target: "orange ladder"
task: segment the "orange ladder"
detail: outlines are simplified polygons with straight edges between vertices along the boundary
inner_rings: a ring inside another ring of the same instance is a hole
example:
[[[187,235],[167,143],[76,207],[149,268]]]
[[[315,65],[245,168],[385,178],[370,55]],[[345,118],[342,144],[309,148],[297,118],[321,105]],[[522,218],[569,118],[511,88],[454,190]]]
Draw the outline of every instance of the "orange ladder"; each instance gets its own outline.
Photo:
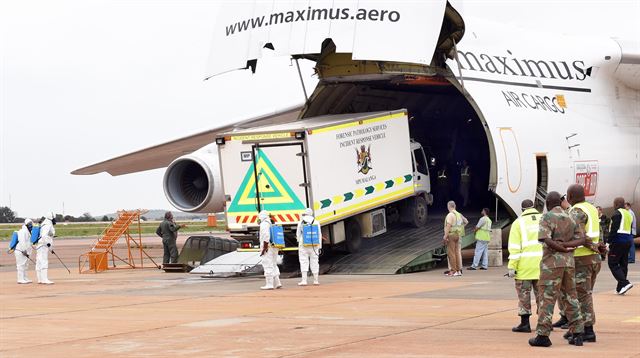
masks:
[[[127,211],[126,210],[118,211],[118,218],[109,225],[102,233],[94,243],[90,251],[79,256],[79,273],[100,272],[111,269],[122,268],[144,268],[143,254],[152,261],[155,266],[158,267],[154,260],[150,257],[144,249],[141,240],[141,232],[140,217],[148,211],[139,209]],[[125,247],[118,249],[126,250],[126,254],[116,255],[115,250],[117,249],[116,245],[122,236],[125,240]],[[130,235],[130,225],[137,225],[137,239]],[[126,264],[124,267],[116,267],[116,259]],[[137,248],[139,255],[139,265],[136,263],[137,259],[133,256]],[[111,265],[109,265],[109,256],[111,256]],[[132,244],[136,245],[132,251]]]

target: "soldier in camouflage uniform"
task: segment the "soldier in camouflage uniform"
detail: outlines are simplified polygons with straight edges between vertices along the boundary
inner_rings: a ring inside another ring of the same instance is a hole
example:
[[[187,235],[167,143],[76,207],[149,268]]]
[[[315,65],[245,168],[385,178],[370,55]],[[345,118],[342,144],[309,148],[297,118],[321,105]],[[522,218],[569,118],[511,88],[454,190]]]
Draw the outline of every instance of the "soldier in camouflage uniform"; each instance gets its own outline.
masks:
[[[600,241],[600,230],[598,214],[597,208],[585,201],[584,187],[575,183],[569,187],[567,191],[567,197],[568,201],[572,206],[569,211],[574,221],[578,225],[582,228],[585,235],[585,244],[574,251],[576,290],[581,312],[584,322],[584,333],[583,340],[589,342],[596,342],[596,336],[592,326],[595,324],[595,314],[593,304],[592,294],[596,279],[601,267],[600,253],[607,249]],[[561,318],[556,324],[564,320],[568,322],[564,313],[564,308],[568,304],[561,298],[559,302]],[[565,339],[570,339],[570,333],[564,335]]]
[[[540,265],[540,278],[538,284],[540,293],[541,303],[536,331],[537,335],[528,341],[531,346],[547,347],[551,345],[549,335],[552,329],[552,319],[555,303],[560,294],[566,298],[567,306],[565,312],[569,321],[569,331],[571,335],[569,343],[578,346],[582,345],[582,337],[584,329],[575,286],[575,267],[573,251],[576,247],[584,244],[584,234],[581,227],[575,223],[571,217],[560,207],[561,198],[559,193],[552,191],[547,196],[546,205],[548,212],[543,215],[541,219],[539,233],[539,241],[543,242],[543,255]]]

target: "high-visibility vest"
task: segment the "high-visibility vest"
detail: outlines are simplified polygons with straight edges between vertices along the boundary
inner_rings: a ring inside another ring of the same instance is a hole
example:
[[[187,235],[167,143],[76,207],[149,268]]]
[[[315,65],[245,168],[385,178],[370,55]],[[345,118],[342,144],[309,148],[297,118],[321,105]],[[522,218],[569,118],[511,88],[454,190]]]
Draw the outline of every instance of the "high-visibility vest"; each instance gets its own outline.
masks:
[[[587,216],[587,222],[585,226],[585,232],[586,236],[590,238],[594,244],[600,242],[600,227],[599,223],[598,212],[596,208],[591,204],[587,202],[582,202],[574,205],[571,210],[578,208],[582,210]],[[574,252],[574,256],[576,257],[593,255],[598,253],[584,246],[579,246]]]
[[[465,181],[469,180],[470,175],[469,170],[469,166],[466,166],[462,168],[461,173],[461,180]]]
[[[619,234],[631,234],[631,230],[633,218],[631,214],[628,209],[619,208],[618,210],[621,214],[621,219],[618,231],[616,232]]]
[[[490,235],[492,223],[489,217],[485,217],[485,222],[483,226],[476,231],[475,236],[476,240],[483,241],[490,241],[491,238]]]
[[[449,233],[453,235],[457,235],[461,237],[465,236],[465,232],[461,214],[454,210],[453,213],[455,216],[456,220],[454,224],[451,228]],[[445,217],[445,226],[447,225],[446,216]]]
[[[543,253],[543,246],[538,240],[539,224],[542,215],[534,208],[525,210],[521,216],[511,226],[508,243],[509,257],[508,268],[516,271],[515,279],[522,280],[538,280],[540,275],[540,263]]]

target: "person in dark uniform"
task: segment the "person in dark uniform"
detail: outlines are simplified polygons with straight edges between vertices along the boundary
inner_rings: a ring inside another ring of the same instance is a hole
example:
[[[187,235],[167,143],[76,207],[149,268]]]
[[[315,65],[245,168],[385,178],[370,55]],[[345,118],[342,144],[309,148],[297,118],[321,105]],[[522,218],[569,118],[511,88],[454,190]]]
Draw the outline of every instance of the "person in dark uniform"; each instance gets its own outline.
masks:
[[[449,200],[449,184],[448,175],[447,171],[446,166],[442,166],[437,173],[437,183],[436,198],[437,202],[443,205]]]
[[[611,220],[605,215],[601,206],[597,206],[598,213],[599,217],[600,227],[600,232],[601,240],[602,242],[606,242],[606,238],[608,237],[610,222],[611,224]]]
[[[470,167],[467,161],[463,159],[460,175],[459,193],[462,199],[462,207],[465,208],[469,203],[469,194],[471,182],[470,177],[471,173],[470,171]]]
[[[616,293],[623,296],[629,289],[633,288],[633,284],[627,279],[628,271],[628,259],[630,247],[633,243],[632,228],[632,222],[633,218],[629,211],[624,208],[625,201],[620,196],[614,199],[613,205],[615,210],[611,218],[611,225],[607,242],[610,246],[607,258],[608,265],[614,277],[618,283],[616,289]]]
[[[178,251],[176,243],[178,230],[185,227],[186,225],[179,225],[175,222],[171,212],[165,212],[164,219],[156,231],[156,234],[162,238],[164,251],[163,258],[163,264],[177,263],[178,257]]]

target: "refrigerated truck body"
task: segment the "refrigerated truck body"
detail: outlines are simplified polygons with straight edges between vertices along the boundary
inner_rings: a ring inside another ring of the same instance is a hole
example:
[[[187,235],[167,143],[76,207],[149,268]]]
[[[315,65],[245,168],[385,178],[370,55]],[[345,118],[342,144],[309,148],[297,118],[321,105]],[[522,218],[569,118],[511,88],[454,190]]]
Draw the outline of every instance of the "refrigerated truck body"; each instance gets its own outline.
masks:
[[[324,245],[343,245],[350,253],[358,250],[362,237],[370,237],[385,232],[388,220],[399,219],[418,227],[426,223],[427,205],[431,203],[429,172],[422,145],[411,140],[409,133],[409,120],[405,109],[388,112],[364,113],[323,116],[282,124],[231,132],[217,138],[222,181],[225,197],[225,211],[228,230],[233,233],[254,233],[259,229],[258,212],[268,210],[274,224],[284,225],[286,232],[293,233],[305,209],[312,208],[315,216],[322,226]],[[296,246],[295,237],[289,234],[288,246]]]

